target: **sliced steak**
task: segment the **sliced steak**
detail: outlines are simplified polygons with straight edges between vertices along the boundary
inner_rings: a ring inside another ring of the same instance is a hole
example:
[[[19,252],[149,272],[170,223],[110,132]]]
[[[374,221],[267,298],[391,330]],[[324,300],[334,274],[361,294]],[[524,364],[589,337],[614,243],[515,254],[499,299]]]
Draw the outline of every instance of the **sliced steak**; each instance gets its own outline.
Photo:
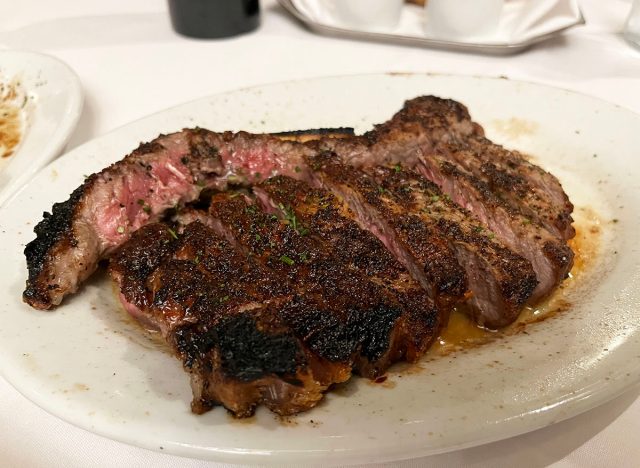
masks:
[[[363,172],[342,163],[332,154],[324,152],[310,160],[316,182],[343,200],[355,214],[361,227],[369,230],[381,240],[384,244],[436,302],[445,309],[465,300],[468,292],[466,273],[457,260],[455,253],[447,239],[440,234],[439,230],[424,222],[421,216],[404,210],[401,206],[388,202],[381,186]]]
[[[337,260],[345,263],[347,267],[359,270],[366,278],[389,291],[402,306],[404,311],[403,315],[404,339],[408,340],[405,359],[409,361],[414,361],[425,352],[434,336],[433,331],[439,327],[438,322],[446,323],[446,312],[437,313],[432,300],[401,264],[397,261],[377,238],[369,232],[360,228],[355,220],[353,212],[343,203],[326,190],[312,189],[309,185],[286,176],[276,176],[255,187],[254,191],[266,209],[277,213],[285,223],[298,232],[320,238],[324,249],[328,249]]]
[[[392,291],[368,279],[362,271],[317,234],[302,227],[264,212],[241,196],[235,197],[225,194],[214,198],[210,210],[218,225],[215,229],[273,272],[274,276],[291,285],[298,293],[292,305],[281,309],[283,319],[313,352],[332,362],[352,362],[357,373],[369,377],[375,377],[385,370],[390,364],[403,358],[414,359],[423,352],[437,335],[446,317],[441,315],[430,303],[422,303],[428,310],[408,311]],[[415,317],[420,314],[425,318],[415,323]]]
[[[535,221],[526,216],[495,194],[488,185],[452,162],[434,154],[423,158],[418,168],[422,174],[437,184],[456,203],[468,210],[487,227],[506,246],[531,262],[537,276],[538,284],[531,297],[531,302],[536,302],[549,295],[554,289],[567,275],[573,264],[574,253],[564,242]]]
[[[495,195],[526,216],[541,225],[563,241],[574,237],[575,231],[572,225],[573,220],[571,216],[573,206],[556,178],[552,175],[530,162],[520,153],[508,150],[483,138],[476,138],[453,144],[446,144],[438,146],[436,153],[459,166],[483,182]],[[423,158],[428,159],[429,155],[425,154]]]
[[[220,173],[222,166],[214,143],[207,132],[194,130],[159,137],[151,143],[143,144],[126,158],[91,176],[73,192],[68,200],[54,205],[51,214],[44,212],[44,219],[34,228],[37,237],[24,248],[29,274],[23,299],[35,308],[47,309],[60,303],[65,295],[75,292],[79,286],[96,268],[98,261],[108,255],[130,237],[131,233],[145,224],[157,220],[166,209],[179,203],[196,199],[203,186],[211,182],[211,177]]]
[[[465,270],[472,295],[467,302],[469,312],[478,324],[491,328],[501,327],[513,322],[532,293],[537,284],[536,275],[529,261],[507,248],[493,236],[487,233],[487,229],[478,221],[439,190],[438,186],[411,170],[396,164],[394,167],[379,166],[365,170],[381,189],[380,201],[388,207],[389,211],[411,213],[420,218],[424,224],[447,240],[459,263]]]
[[[322,183],[330,187],[339,187],[343,182],[335,176],[348,174],[359,181],[346,184],[351,187],[360,187],[359,197],[350,197],[365,215],[360,218],[361,225],[369,227],[397,252],[399,242],[406,246],[407,254],[414,256],[409,261],[419,265],[429,261],[423,256],[416,258],[433,238],[444,242],[453,255],[453,260],[464,268],[471,295],[467,301],[468,309],[478,324],[493,328],[500,327],[514,321],[537,284],[535,274],[530,263],[487,235],[484,227],[464,210],[450,201],[437,186],[413,171],[398,165],[392,167],[376,166],[358,174],[347,166],[343,166],[332,156],[324,155],[316,158],[313,163],[321,165],[318,173]],[[406,219],[412,219],[413,230],[408,234],[401,228],[407,224]],[[337,192],[345,189],[336,188]]]
[[[305,170],[301,162],[303,155],[310,153],[310,149],[298,143],[282,141],[268,135],[255,136],[245,133],[214,133],[200,128],[162,136],[149,143],[143,144],[124,159],[91,176],[73,192],[67,201],[54,204],[52,213],[44,213],[43,219],[35,228],[36,238],[26,246],[25,251],[29,273],[23,299],[35,308],[46,309],[59,304],[65,296],[76,291],[81,283],[95,270],[99,260],[106,257],[129,238],[131,233],[145,224],[158,220],[168,208],[195,200],[206,187],[224,189],[230,184],[247,185],[253,181],[259,181],[273,173],[296,174]]]
[[[164,224],[154,224],[143,227],[113,256],[110,266],[111,275],[120,286],[121,298],[125,307],[147,326],[157,327],[190,374],[193,393],[192,410],[199,414],[221,404],[238,417],[250,416],[257,405],[263,404],[279,414],[293,414],[315,406],[330,384],[346,381],[352,373],[348,363],[327,361],[308,351],[287,325],[282,322],[281,310],[293,306],[287,284],[278,281],[258,263],[240,254],[227,242],[217,237],[212,230],[197,221],[185,227],[181,236]]]

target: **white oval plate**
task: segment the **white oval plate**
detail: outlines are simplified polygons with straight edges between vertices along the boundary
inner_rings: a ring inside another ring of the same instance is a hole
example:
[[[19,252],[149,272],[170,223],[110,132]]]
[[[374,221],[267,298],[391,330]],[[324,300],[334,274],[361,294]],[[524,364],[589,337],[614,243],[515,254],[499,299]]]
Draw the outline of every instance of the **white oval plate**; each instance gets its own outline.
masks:
[[[17,189],[62,151],[77,123],[82,110],[83,98],[80,82],[76,74],[66,64],[51,56],[33,52],[1,50],[0,55],[0,76],[6,79],[18,79],[28,98],[28,104],[25,108],[27,123],[21,142],[13,155],[3,160],[0,169],[0,206],[4,203]]]
[[[200,99],[137,121],[77,148],[44,169],[1,210],[0,257],[4,259],[0,277],[0,366],[7,379],[25,396],[48,411],[82,428],[131,444],[175,454],[240,463],[322,462],[372,462],[433,454],[493,441],[536,429],[577,414],[613,398],[640,380],[640,272],[640,253],[636,233],[640,231],[640,170],[636,155],[640,118],[631,112],[593,98],[553,88],[501,79],[419,75],[370,75],[308,80],[270,85]],[[394,385],[373,385],[359,378],[340,392],[330,393],[320,406],[284,423],[262,408],[250,422],[235,421],[219,408],[199,417],[189,413],[190,387],[179,362],[148,340],[120,310],[105,275],[90,282],[82,291],[52,313],[32,310],[20,301],[26,274],[22,248],[32,237],[33,225],[54,202],[64,200],[83,177],[122,157],[142,141],[182,127],[198,125],[216,130],[284,131],[289,129],[353,125],[359,132],[389,118],[407,98],[429,93],[454,98],[468,105],[474,118],[486,127],[491,138],[535,155],[537,160],[560,177],[583,219],[590,209],[598,213],[600,240],[590,273],[576,280],[564,299],[572,304],[567,312],[528,328],[525,332],[464,353],[421,363],[424,370],[390,375]]]

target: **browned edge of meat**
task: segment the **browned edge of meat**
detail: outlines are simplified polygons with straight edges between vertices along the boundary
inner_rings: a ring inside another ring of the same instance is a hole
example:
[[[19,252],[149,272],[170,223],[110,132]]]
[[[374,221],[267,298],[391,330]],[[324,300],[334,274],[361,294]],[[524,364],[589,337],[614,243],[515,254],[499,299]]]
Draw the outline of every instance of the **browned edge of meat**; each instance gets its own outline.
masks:
[[[323,152],[309,160],[317,182],[345,202],[355,214],[360,226],[376,235],[389,250],[438,305],[446,309],[464,301],[468,294],[466,273],[457,261],[455,254],[450,248],[448,243],[440,234],[414,214],[393,211],[384,203],[381,188],[372,178],[351,166],[343,164],[331,153]]]
[[[375,236],[359,227],[350,209],[343,203],[326,190],[312,188],[305,183],[286,176],[276,176],[253,188],[255,193],[265,209],[272,210],[294,229],[309,235],[317,236],[332,253],[351,268],[357,269],[369,280],[385,288],[401,304],[403,312],[400,318],[399,340],[404,343],[404,356],[397,356],[413,363],[428,349],[437,334],[437,330],[447,323],[447,310],[439,311],[427,294]]]
[[[386,206],[389,213],[410,213],[422,220],[424,224],[448,242],[460,265],[465,269],[472,295],[467,302],[467,310],[478,324],[490,328],[498,328],[513,322],[518,316],[537,284],[536,275],[529,261],[504,246],[493,236],[488,235],[486,228],[468,212],[457,205],[434,184],[415,172],[400,165],[389,167],[379,166],[366,169],[366,173],[377,183],[381,193],[379,199]]]
[[[290,285],[297,293],[293,306],[282,307],[281,313],[284,320],[313,352],[332,362],[349,362],[360,375],[373,378],[386,370],[390,364],[404,357],[410,342],[403,337],[404,307],[396,298],[392,292],[368,279],[360,270],[351,265],[327,243],[314,233],[297,230],[276,215],[269,215],[243,197],[221,194],[213,199],[210,212],[216,220],[216,230],[273,272],[273,276]],[[421,336],[421,340],[431,340],[439,330],[422,332],[428,326],[440,327],[440,322],[431,323],[425,322],[421,328],[412,332],[413,336]]]
[[[385,123],[376,125],[374,129],[360,137],[341,139],[324,139],[307,143],[312,149],[336,152],[347,163],[355,166],[389,164],[401,163],[409,167],[417,165],[417,156],[423,152],[430,151],[441,143],[461,141],[470,138],[484,135],[483,129],[471,120],[467,108],[462,104],[453,100],[440,98],[433,96],[421,96],[405,102],[401,110]]]
[[[467,209],[489,229],[501,242],[512,250],[530,261],[536,273],[538,284],[529,301],[535,303],[546,297],[565,279],[573,264],[574,253],[564,242],[505,202],[494,194],[487,185],[455,164],[435,155],[423,156],[418,169],[429,179],[435,182],[454,202]]]
[[[526,216],[544,227],[560,239],[565,241],[575,236],[575,230],[572,225],[572,216],[573,206],[556,177],[530,162],[520,153],[506,149],[484,138],[476,138],[453,144],[440,145],[436,152],[448,160],[456,164],[486,184],[495,195]]]
[[[291,291],[257,263],[239,253],[227,242],[217,237],[211,229],[196,221],[186,226],[180,236],[166,224],[151,224],[140,229],[113,255],[109,271],[120,288],[122,302],[126,309],[146,326],[159,329],[190,376],[193,395],[192,410],[197,413],[205,412],[217,405],[222,405],[237,417],[251,416],[258,405],[263,404],[276,413],[287,415],[306,410],[316,405],[330,385],[348,380],[352,372],[348,363],[330,362],[307,350],[283,321],[279,310],[291,303]]]
[[[44,213],[42,221],[35,226],[36,239],[27,244],[25,251],[29,273],[23,299],[35,308],[47,309],[60,303],[65,295],[75,292],[79,286],[96,268],[98,261],[124,242],[140,226],[158,219],[166,209],[179,203],[196,199],[202,189],[222,168],[216,147],[211,140],[209,132],[202,130],[189,130],[179,133],[162,136],[150,143],[143,144],[124,159],[89,177],[75,190],[67,201],[54,204],[52,213]]]
[[[145,224],[158,220],[168,209],[197,199],[204,188],[221,189],[231,185],[248,185],[276,173],[296,174],[306,170],[302,157],[311,151],[306,146],[267,135],[252,135],[245,132],[231,133],[216,133],[201,129],[188,130],[163,136],[144,144],[122,160],[87,178],[65,202],[53,204],[52,213],[44,213],[42,221],[35,226],[36,239],[27,244],[25,251],[29,273],[22,299],[35,308],[48,309],[61,303],[63,297],[76,291],[81,283],[95,270],[98,262],[127,240],[133,231]]]

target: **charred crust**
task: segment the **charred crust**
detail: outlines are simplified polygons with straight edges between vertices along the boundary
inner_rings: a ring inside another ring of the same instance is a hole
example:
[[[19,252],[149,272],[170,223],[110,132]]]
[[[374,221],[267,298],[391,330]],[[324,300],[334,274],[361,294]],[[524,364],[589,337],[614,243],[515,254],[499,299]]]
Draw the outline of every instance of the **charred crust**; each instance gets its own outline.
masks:
[[[140,144],[137,149],[134,150],[129,157],[133,157],[142,156],[147,154],[159,152],[164,150],[164,146],[157,141],[152,141],[150,142],[145,142]]]
[[[45,271],[53,253],[57,246],[67,241],[71,249],[77,244],[72,229],[72,225],[76,211],[81,202],[83,195],[96,178],[95,174],[73,191],[69,198],[63,202],[54,204],[51,213],[43,212],[43,219],[34,228],[36,238],[25,246],[24,252],[28,269],[28,277],[23,297],[26,302],[33,305],[50,306],[51,302],[48,285],[48,278],[40,277]]]
[[[271,375],[286,376],[294,376],[298,369],[306,365],[305,355],[297,339],[289,332],[272,332],[262,329],[261,325],[249,314],[242,313],[223,318],[212,328],[207,330],[198,330],[191,327],[183,327],[175,332],[175,341],[178,349],[184,357],[185,366],[192,367],[195,362],[204,362],[211,359],[211,352],[215,347],[220,357],[220,367],[226,376],[247,382]]]
[[[276,137],[299,136],[306,136],[308,135],[313,136],[318,135],[319,137],[324,136],[328,136],[337,134],[347,136],[355,136],[355,132],[354,128],[350,127],[337,127],[333,128],[321,128],[313,129],[297,130],[278,132],[269,134]]]
[[[318,355],[332,362],[349,362],[357,352],[370,362],[374,362],[381,358],[389,348],[391,332],[395,325],[401,313],[400,309],[382,304],[371,308],[353,308],[346,311],[346,315],[342,320],[332,311],[323,309],[316,304],[299,299],[285,306],[281,312],[286,321],[298,336],[303,337],[306,345]]]
[[[192,130],[187,130],[187,134],[189,138],[189,145],[190,149],[189,153],[192,158],[204,160],[211,159],[219,161],[220,157],[219,149],[213,142],[213,138],[209,137],[213,134],[209,131],[201,128],[197,128]]]

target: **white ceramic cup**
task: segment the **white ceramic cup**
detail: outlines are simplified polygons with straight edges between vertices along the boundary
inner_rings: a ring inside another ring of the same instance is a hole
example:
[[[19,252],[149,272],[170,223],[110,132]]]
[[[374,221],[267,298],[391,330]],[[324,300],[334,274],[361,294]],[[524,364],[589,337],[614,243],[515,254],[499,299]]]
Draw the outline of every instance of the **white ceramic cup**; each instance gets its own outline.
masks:
[[[428,0],[425,6],[425,31],[429,36],[440,39],[457,40],[475,37],[489,36],[497,31],[503,6],[504,0]]]
[[[331,5],[335,18],[341,23],[348,27],[354,27],[370,29],[390,29],[396,26],[399,20],[404,2],[404,0],[332,0]]]

